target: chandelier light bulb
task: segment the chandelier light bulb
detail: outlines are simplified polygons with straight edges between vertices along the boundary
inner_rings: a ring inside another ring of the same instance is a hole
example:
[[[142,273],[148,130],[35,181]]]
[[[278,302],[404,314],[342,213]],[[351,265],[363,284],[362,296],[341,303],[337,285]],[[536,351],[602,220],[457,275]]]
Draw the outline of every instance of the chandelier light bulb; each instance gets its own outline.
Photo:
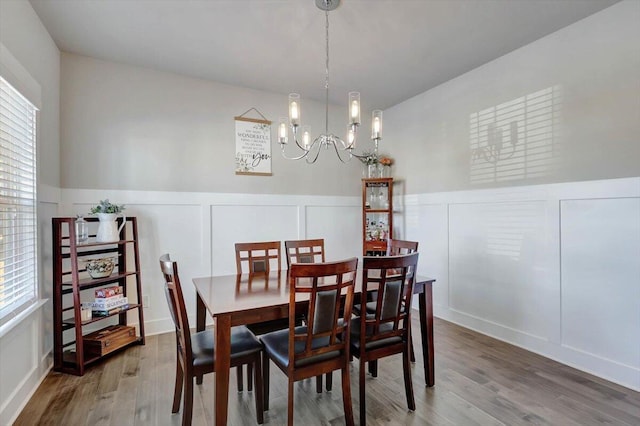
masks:
[[[311,144],[310,127],[311,126],[305,125],[307,126],[303,126],[303,134],[302,139],[304,147],[304,148],[308,150]]]
[[[372,113],[372,134],[371,138],[375,140],[382,139],[382,110],[374,110]]]
[[[287,119],[285,118],[280,118],[280,120],[278,128],[278,139],[279,143],[284,144],[288,143],[287,142],[288,136]]]
[[[360,124],[360,92],[350,92],[349,95],[350,115],[350,119],[349,124],[353,125],[354,124]]]
[[[298,126],[300,123],[300,95],[296,93],[291,93],[289,96],[289,114],[290,124],[293,126]]]

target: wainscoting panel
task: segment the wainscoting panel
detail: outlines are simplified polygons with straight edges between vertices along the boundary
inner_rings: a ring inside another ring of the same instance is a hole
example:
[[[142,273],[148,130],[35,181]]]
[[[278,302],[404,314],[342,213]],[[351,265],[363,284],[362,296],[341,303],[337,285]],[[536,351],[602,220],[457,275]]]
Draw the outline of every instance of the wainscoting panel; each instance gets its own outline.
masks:
[[[455,192],[418,194],[405,197],[407,239],[420,241],[420,273],[436,278],[434,286],[434,314],[442,318],[511,343],[636,390],[640,390],[640,178],[619,179]]]
[[[436,313],[441,309],[448,309],[449,293],[449,275],[448,254],[449,250],[448,223],[448,206],[444,204],[427,204],[421,205],[407,204],[404,210],[405,225],[409,239],[419,242],[419,257],[418,272],[422,275],[433,278],[437,280],[433,286],[434,309]],[[414,300],[414,308],[418,308],[418,301]]]
[[[351,206],[306,206],[306,233],[299,238],[325,238],[326,261],[339,260],[362,255],[362,245],[361,241],[362,233],[362,224],[361,211],[359,207]]]
[[[212,251],[212,275],[223,275],[236,273],[234,244],[238,242],[269,241],[282,241],[286,239],[297,239],[298,233],[298,207],[294,205],[213,205],[211,209]],[[283,257],[282,264],[286,268],[286,262]]]
[[[544,201],[525,201],[517,202],[461,204],[449,205],[450,262],[449,307],[463,314],[482,319],[511,330],[544,340],[548,338],[552,314],[548,301],[555,299],[554,284],[543,275],[548,263],[545,255],[549,250],[549,240],[545,238],[548,234],[545,224],[546,211]]]
[[[561,236],[562,246],[562,345],[607,360],[613,360],[640,371],[640,198],[621,198],[615,199],[567,200],[561,202],[562,228]]]

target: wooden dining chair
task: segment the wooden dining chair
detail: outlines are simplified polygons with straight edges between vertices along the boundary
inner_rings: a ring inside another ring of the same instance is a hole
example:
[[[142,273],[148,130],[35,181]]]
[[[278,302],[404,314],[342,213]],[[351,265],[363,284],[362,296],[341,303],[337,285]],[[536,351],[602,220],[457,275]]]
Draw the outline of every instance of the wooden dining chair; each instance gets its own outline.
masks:
[[[324,239],[307,239],[303,240],[288,240],[284,242],[287,265],[287,269],[290,269],[292,263],[325,263],[325,258]],[[326,374],[326,390],[331,392],[332,386],[332,372]],[[322,376],[318,376],[316,379],[316,389],[317,393],[322,393]]]
[[[366,425],[365,363],[370,363],[385,357],[397,354],[402,354],[406,399],[409,410],[416,410],[412,384],[410,360],[411,316],[411,303],[419,253],[385,257],[363,257],[362,292],[377,290],[375,310],[352,320],[351,333],[351,354],[359,359],[360,426]]]
[[[160,267],[165,279],[165,284],[164,288],[170,312],[175,325],[177,356],[174,394],[172,413],[178,413],[184,387],[182,426],[190,425],[192,420],[193,400],[193,377],[199,377],[199,383],[202,383],[201,378],[204,374],[214,372],[214,365],[215,349],[213,331],[209,330],[191,334],[182,290],[179,279],[177,263],[171,260],[169,254],[164,254],[159,258]],[[240,367],[245,364],[252,365],[255,371],[256,390],[255,394],[256,416],[258,424],[263,424],[263,404],[264,404],[261,361],[262,343],[245,327],[240,326],[231,328],[231,367]]]
[[[294,382],[338,370],[342,371],[342,388],[345,424],[354,425],[351,396],[349,368],[349,329],[352,323],[348,320],[351,316],[357,265],[357,257],[344,261],[327,263],[307,264],[293,263],[290,268],[288,278],[290,291],[289,312],[289,328],[259,336],[264,345],[263,358],[265,409],[269,408],[269,359],[288,377],[288,425],[293,425],[294,401]],[[306,308],[307,325],[297,326],[295,319],[297,308],[296,300],[308,297]]]
[[[306,239],[304,240],[289,240],[285,241],[285,251],[287,263],[289,269],[292,263],[325,263],[325,256],[324,239]]]
[[[235,251],[237,274],[264,275],[268,275],[272,272],[280,271],[281,267],[281,241],[265,241],[263,242],[247,242],[235,243]],[[255,323],[246,326],[255,335],[261,335],[272,331],[284,329],[288,326],[288,319],[271,320]],[[237,385],[240,392],[243,388],[243,376],[242,367],[237,369]],[[250,391],[252,388],[252,369],[251,364],[247,364],[247,386]]]
[[[395,239],[387,239],[387,247],[386,256],[393,256],[418,252],[418,242],[416,241],[401,240]],[[369,301],[367,304],[367,313],[371,313],[375,312],[375,302],[376,294],[374,290],[369,296]],[[372,362],[370,365],[370,371],[373,376],[377,378],[377,372],[376,363]],[[412,342],[410,342],[410,356],[411,362],[415,362],[415,353]],[[359,316],[359,305],[355,305],[354,309]]]
[[[252,274],[257,273],[267,274],[272,270],[276,271],[281,269],[280,258],[281,260],[281,245],[280,241],[270,241],[266,242],[257,242],[235,243],[236,262],[237,274],[248,273]]]
[[[392,256],[404,254],[408,254],[413,253],[418,251],[418,242],[416,241],[401,240],[395,239],[387,239],[387,249],[386,256]]]

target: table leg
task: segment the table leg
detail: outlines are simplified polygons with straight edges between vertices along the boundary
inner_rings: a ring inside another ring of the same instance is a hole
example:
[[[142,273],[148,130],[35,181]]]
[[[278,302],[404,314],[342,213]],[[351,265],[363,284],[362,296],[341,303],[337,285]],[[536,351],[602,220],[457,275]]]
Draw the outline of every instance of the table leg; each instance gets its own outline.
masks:
[[[205,330],[206,322],[206,307],[199,294],[196,292],[196,328],[198,332]],[[203,382],[203,374],[198,374],[200,375],[196,375],[196,384],[201,385]]]
[[[435,385],[434,362],[433,317],[432,283],[429,282],[424,284],[424,291],[419,293],[419,308],[420,324],[423,352],[423,358],[425,373],[426,386],[431,387]]]
[[[199,294],[196,291],[196,328],[197,332],[205,330],[206,322],[206,307]]]
[[[230,361],[231,339],[231,319],[229,315],[223,315],[215,317],[215,336],[216,352],[214,369],[215,371],[215,389],[214,396],[215,418],[215,425],[227,425],[227,420],[229,385]]]

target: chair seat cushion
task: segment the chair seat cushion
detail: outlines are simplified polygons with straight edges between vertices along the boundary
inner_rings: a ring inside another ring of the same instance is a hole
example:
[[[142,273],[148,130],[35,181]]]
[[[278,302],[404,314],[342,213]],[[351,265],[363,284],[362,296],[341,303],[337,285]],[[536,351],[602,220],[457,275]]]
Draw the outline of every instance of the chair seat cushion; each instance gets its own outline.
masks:
[[[264,349],[273,361],[282,367],[286,368],[289,363],[289,328],[259,336],[264,345]],[[333,351],[296,361],[296,367],[304,366],[340,356],[340,351]],[[330,338],[324,338],[315,339],[312,344],[312,348],[319,348],[328,344]],[[299,341],[295,343],[295,352],[300,354],[304,349],[304,342]],[[295,327],[296,334],[302,334],[306,333],[307,327],[305,326]]]
[[[350,343],[352,348],[356,350],[355,356],[360,350],[360,338],[361,332],[360,317],[351,319]],[[402,338],[398,336],[394,336],[392,337],[378,340],[366,343],[365,350],[370,350],[382,347],[396,344],[402,342]],[[389,332],[393,330],[393,326],[392,323],[382,323],[379,329],[379,333]],[[373,331],[371,327],[367,327],[367,336],[371,335]],[[367,318],[373,318],[373,315],[367,315]]]
[[[377,303],[374,301],[366,303],[366,307],[367,313],[375,313]],[[361,305],[359,304],[354,304],[352,309],[354,314],[359,316],[361,313]]]
[[[261,351],[263,346],[253,333],[243,326],[231,327],[231,359],[238,357]],[[214,339],[213,330],[205,330],[191,335],[191,337],[194,366],[213,364],[215,359]]]

